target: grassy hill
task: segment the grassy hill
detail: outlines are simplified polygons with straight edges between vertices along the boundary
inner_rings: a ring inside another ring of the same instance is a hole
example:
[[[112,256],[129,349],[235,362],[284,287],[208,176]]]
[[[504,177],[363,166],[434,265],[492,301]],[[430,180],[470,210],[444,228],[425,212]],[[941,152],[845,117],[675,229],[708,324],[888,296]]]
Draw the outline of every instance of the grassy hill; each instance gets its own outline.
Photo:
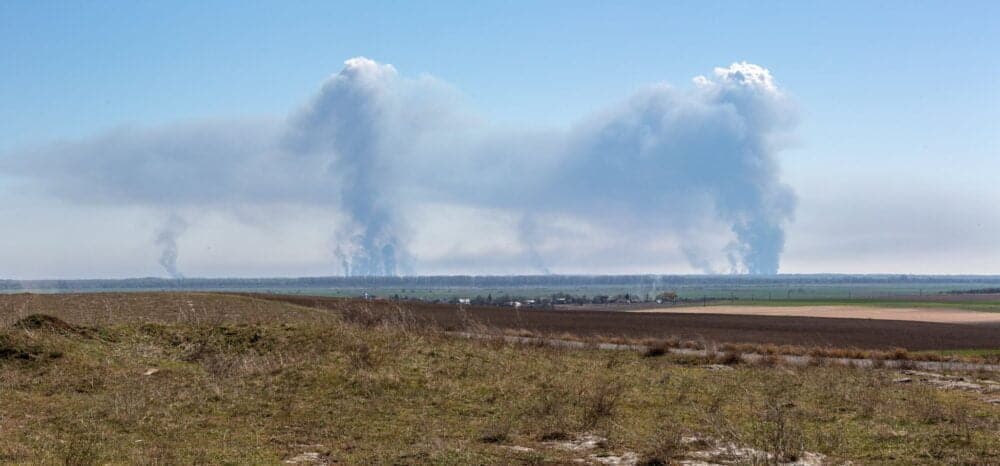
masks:
[[[593,464],[711,459],[718,462],[757,463],[799,460],[862,463],[1000,463],[1000,406],[987,403],[980,393],[938,389],[921,383],[895,383],[898,372],[840,367],[706,366],[708,361],[679,356],[559,348],[459,339],[416,325],[406,309],[376,315],[359,302],[331,311],[236,296],[193,294],[106,295],[84,298],[31,298],[3,309],[0,337],[0,461],[7,463],[127,464],[279,464],[567,464],[579,459]],[[48,299],[46,317],[37,316],[35,299]]]

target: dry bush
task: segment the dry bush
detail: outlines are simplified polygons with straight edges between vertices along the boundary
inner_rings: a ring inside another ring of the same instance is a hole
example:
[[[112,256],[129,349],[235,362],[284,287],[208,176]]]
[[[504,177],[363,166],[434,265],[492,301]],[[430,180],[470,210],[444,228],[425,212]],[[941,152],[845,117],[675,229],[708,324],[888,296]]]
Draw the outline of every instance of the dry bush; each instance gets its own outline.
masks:
[[[696,341],[689,340],[681,342],[678,346],[682,348],[700,350],[705,348],[704,344]]]
[[[910,387],[907,399],[910,411],[919,422],[926,424],[937,424],[947,419],[947,414],[940,395],[937,389],[927,386],[921,384]]]
[[[738,389],[735,380],[723,379],[719,383],[706,385],[700,389],[703,393],[703,398],[693,402],[689,400],[682,390],[676,401],[677,404],[687,404],[692,406],[700,419],[700,424],[706,427],[713,438],[724,439],[738,443],[743,443],[743,435],[730,420],[727,414],[727,407],[734,404],[739,405],[746,405],[742,400],[733,400],[733,396],[745,392]]]
[[[951,429],[954,434],[956,439],[962,444],[970,444],[973,432],[977,429],[977,420],[970,411],[967,405],[957,403],[953,403],[947,410],[947,414]]]
[[[872,374],[866,373],[860,373],[859,375],[850,386],[849,402],[853,403],[859,415],[864,418],[872,418],[878,413],[880,408],[885,402],[885,392],[888,388],[885,380]]]
[[[355,341],[346,345],[344,350],[348,360],[349,366],[353,371],[366,370],[373,370],[381,363],[382,355],[378,352],[374,351],[370,345],[364,341]]]
[[[610,378],[600,378],[590,390],[583,395],[584,408],[583,417],[584,426],[588,427],[592,427],[596,425],[601,421],[612,416],[616,406],[623,393],[623,386],[621,382]]]
[[[881,369],[886,367],[886,360],[880,357],[876,357],[871,359],[872,362],[871,367],[875,369]]]
[[[659,343],[647,346],[642,353],[642,357],[655,357],[662,356],[668,353],[671,348],[664,343]]]
[[[494,416],[481,431],[479,437],[479,441],[486,443],[505,443],[510,439],[513,428],[511,418],[504,416]]]
[[[642,447],[638,465],[649,466],[662,466],[674,464],[676,459],[682,456],[686,449],[685,445],[682,441],[682,431],[675,422],[661,422],[658,428],[654,429],[650,436]]]
[[[887,355],[886,359],[901,360],[906,360],[911,359],[911,356],[905,348],[894,348]]]
[[[757,358],[756,364],[763,367],[774,367],[778,365],[782,361],[781,357],[775,354],[763,354],[758,360]]]
[[[575,429],[571,426],[569,403],[571,396],[552,376],[546,374],[539,379],[534,387],[521,398],[525,401],[521,410],[521,419],[528,423],[528,430],[535,432],[540,440],[550,440],[566,438]]]
[[[710,362],[715,364],[732,365],[740,364],[742,361],[742,356],[740,353],[732,351],[726,351],[721,353],[716,353],[710,358]]]
[[[777,379],[774,383],[763,388],[762,395],[755,404],[755,416],[750,428],[752,441],[759,448],[774,455],[774,459],[780,462],[796,461],[801,455],[804,450],[803,430],[795,401],[795,395],[798,388],[797,382],[787,379]]]

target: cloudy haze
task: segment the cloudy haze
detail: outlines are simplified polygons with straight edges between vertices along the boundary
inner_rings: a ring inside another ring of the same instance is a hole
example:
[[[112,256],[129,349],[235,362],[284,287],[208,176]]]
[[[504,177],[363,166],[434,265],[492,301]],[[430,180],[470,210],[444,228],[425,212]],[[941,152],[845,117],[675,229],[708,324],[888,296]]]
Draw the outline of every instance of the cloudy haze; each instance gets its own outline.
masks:
[[[501,241],[506,249],[461,258],[469,269],[488,268],[495,261],[546,274],[564,264],[563,240],[574,236],[585,242],[603,234],[629,238],[631,244],[610,249],[622,255],[663,256],[654,245],[670,241],[673,255],[681,251],[691,267],[707,273],[777,273],[784,244],[784,228],[791,219],[796,199],[790,187],[781,182],[776,154],[786,133],[795,127],[794,108],[767,69],[744,61],[717,68],[682,88],[656,83],[581,120],[566,132],[546,132],[523,128],[497,128],[464,107],[449,86],[431,77],[405,78],[392,65],[359,57],[348,59],[308,102],[269,123],[218,122],[149,129],[123,129],[80,141],[45,146],[5,158],[0,168],[23,181],[40,196],[83,208],[134,206],[168,214],[155,234],[162,267],[169,276],[182,276],[179,244],[190,224],[183,211],[215,212],[234,216],[247,211],[313,208],[339,220],[330,234],[329,247],[315,252],[330,259],[330,270],[349,275],[390,275],[421,273],[413,235],[433,224],[449,209],[465,209],[452,227],[463,236],[478,237],[483,229],[471,227],[476,221],[493,221],[509,231]],[[249,224],[282,222],[287,212]],[[572,253],[578,261],[588,257],[587,248]],[[606,249],[597,241],[588,248]]]
[[[284,16],[256,6],[190,8],[121,4],[116,8],[45,4],[0,6],[0,119],[0,216],[0,278],[37,278],[572,273],[1000,273],[1000,144],[996,6],[986,1],[955,10],[932,4],[772,5],[767,14],[752,5],[686,3],[633,5],[581,4],[574,8],[511,3],[478,9],[446,5],[283,5]],[[205,10],[233,21],[205,23]]]

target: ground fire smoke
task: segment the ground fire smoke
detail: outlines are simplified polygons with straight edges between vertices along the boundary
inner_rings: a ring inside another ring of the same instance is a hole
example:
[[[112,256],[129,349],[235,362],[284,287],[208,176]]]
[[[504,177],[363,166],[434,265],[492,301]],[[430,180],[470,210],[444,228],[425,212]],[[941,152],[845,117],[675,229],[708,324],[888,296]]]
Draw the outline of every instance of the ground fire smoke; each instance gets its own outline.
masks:
[[[346,275],[357,276],[396,276],[396,218],[386,194],[393,181],[384,170],[382,153],[387,110],[386,95],[396,79],[396,70],[389,65],[381,65],[363,58],[347,60],[343,70],[328,81],[309,106],[293,118],[286,145],[294,152],[329,161],[327,167],[339,185],[339,205],[349,219],[350,234],[342,234],[335,253]]]
[[[188,225],[184,219],[175,214],[170,216],[157,232],[155,244],[161,248],[161,254],[159,259],[159,263],[164,269],[170,277],[176,279],[183,278],[183,274],[178,270],[177,261],[179,252],[177,242],[179,236],[183,234]]]
[[[698,242],[698,231],[712,219],[727,225],[734,239],[724,250],[732,273],[776,274],[784,241],[783,226],[794,212],[795,198],[791,188],[781,182],[775,154],[779,138],[795,124],[791,106],[776,86],[768,70],[753,64],[737,63],[727,68],[716,68],[713,77],[697,77],[695,90],[680,90],[664,85],[650,87],[618,106],[583,123],[573,132],[561,165],[556,170],[563,182],[544,197],[557,200],[556,209],[602,206],[616,222],[636,228],[680,234],[683,252],[693,267],[707,272],[724,268],[697,252],[704,249]]]
[[[404,78],[392,66],[356,57],[326,81],[312,100],[285,118],[251,124],[244,122],[197,124],[148,130],[119,130],[94,139],[51,146],[3,160],[1,171],[39,180],[54,196],[78,202],[136,205],[168,210],[188,208],[237,212],[261,206],[306,206],[326,209],[337,225],[330,235],[336,267],[351,276],[396,275],[411,262],[410,232],[420,227],[409,222],[404,214],[421,205],[450,205],[511,219],[510,236],[524,268],[542,272],[558,268],[566,252],[586,258],[585,240],[576,237],[595,230],[610,239],[592,249],[619,256],[605,244],[639,251],[662,238],[697,271],[776,274],[784,244],[784,226],[792,219],[796,196],[781,180],[776,155],[795,125],[794,109],[767,69],[745,62],[730,64],[682,89],[658,83],[561,131],[495,125],[465,108],[453,89],[432,77]],[[176,277],[177,239],[186,224],[178,218],[156,233],[163,268]],[[568,247],[567,227],[577,242]]]

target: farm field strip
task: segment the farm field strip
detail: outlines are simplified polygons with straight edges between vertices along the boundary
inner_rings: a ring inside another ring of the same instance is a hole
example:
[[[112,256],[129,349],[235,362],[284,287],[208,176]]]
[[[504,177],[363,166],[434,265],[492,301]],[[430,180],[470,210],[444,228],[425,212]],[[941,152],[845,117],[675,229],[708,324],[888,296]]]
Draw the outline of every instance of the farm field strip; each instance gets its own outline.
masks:
[[[419,321],[431,323],[445,329],[459,329],[471,322],[502,330],[526,330],[548,335],[568,334],[583,337],[620,337],[632,339],[675,337],[684,340],[738,343],[841,347],[872,349],[905,348],[912,351],[929,350],[1000,349],[1000,323],[964,324],[847,318],[735,315],[676,312],[664,313],[644,313],[597,310],[517,310],[506,308],[472,306],[460,308],[454,305],[417,302],[372,301],[367,304],[373,309],[405,308]],[[318,309],[340,310],[352,300],[316,296],[250,294],[258,299],[280,301]]]
[[[757,316],[784,316],[891,320],[957,324],[1000,323],[1000,312],[980,312],[962,309],[925,307],[890,307],[855,305],[839,305],[718,305],[662,307],[629,311],[635,313],[668,313],[746,315]]]

